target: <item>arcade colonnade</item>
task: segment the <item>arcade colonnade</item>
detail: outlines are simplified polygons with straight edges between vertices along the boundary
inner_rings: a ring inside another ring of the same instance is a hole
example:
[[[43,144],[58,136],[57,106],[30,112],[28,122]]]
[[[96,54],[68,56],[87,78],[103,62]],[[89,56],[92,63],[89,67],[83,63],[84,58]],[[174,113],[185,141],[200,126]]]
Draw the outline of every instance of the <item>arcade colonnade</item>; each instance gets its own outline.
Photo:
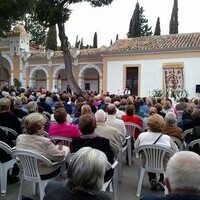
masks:
[[[13,31],[8,34],[8,38],[0,38],[0,53],[1,51],[0,60],[0,86],[7,85],[9,86],[14,84],[14,78],[18,79],[22,84],[22,87],[30,86],[38,90],[40,88],[51,91],[52,87],[56,84],[60,91],[65,91],[68,84],[67,76],[65,68],[63,61],[62,52],[60,51],[52,52],[54,51],[46,51],[43,49],[37,49],[30,45],[29,44],[31,37],[29,34],[27,34],[23,26],[18,25],[13,28]],[[100,92],[102,89],[102,64],[101,60],[98,62],[85,62],[85,57],[83,64],[81,61],[77,62],[77,55],[73,60],[73,73],[78,84],[80,88],[84,91],[86,90]]]

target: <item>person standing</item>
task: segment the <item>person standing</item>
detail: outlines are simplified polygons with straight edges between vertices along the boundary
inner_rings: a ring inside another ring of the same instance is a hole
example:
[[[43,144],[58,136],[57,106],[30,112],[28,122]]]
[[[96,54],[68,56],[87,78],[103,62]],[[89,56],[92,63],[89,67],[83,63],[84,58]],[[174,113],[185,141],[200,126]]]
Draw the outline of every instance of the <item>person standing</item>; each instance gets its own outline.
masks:
[[[70,94],[72,94],[72,89],[71,91],[70,85],[67,85],[66,92]]]
[[[123,96],[127,96],[131,94],[131,92],[129,88],[127,87],[129,86],[126,86],[123,94],[125,95]]]
[[[51,94],[54,94],[58,92],[57,86],[55,84],[54,87],[53,87],[51,92],[53,93]]]

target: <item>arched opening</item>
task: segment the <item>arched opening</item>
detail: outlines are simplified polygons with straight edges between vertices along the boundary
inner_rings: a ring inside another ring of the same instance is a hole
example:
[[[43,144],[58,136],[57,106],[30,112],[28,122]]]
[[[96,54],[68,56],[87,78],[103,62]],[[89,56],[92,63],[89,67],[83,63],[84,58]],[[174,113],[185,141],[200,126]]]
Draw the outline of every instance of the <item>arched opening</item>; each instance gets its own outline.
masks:
[[[34,83],[36,90],[40,90],[42,88],[46,90],[47,88],[47,78],[45,72],[42,70],[36,70],[34,74],[35,81],[35,85]]]
[[[89,64],[82,67],[79,72],[78,78],[78,82],[79,86],[83,91],[94,92],[100,93],[100,92],[102,89],[102,72],[99,66],[93,64]]]
[[[66,89],[68,84],[67,78],[67,74],[65,69],[60,69],[57,74],[57,78],[56,76],[57,81],[57,85],[58,89],[62,92],[67,90]]]
[[[10,75],[11,73],[10,66],[9,62],[5,59],[6,58],[0,57],[0,87],[7,86],[7,87],[10,86],[11,82],[10,78],[11,79]]]
[[[84,82],[83,89],[83,90],[87,92],[95,92],[99,93],[99,75],[98,71],[94,68],[86,68],[83,74],[84,79],[83,77]]]

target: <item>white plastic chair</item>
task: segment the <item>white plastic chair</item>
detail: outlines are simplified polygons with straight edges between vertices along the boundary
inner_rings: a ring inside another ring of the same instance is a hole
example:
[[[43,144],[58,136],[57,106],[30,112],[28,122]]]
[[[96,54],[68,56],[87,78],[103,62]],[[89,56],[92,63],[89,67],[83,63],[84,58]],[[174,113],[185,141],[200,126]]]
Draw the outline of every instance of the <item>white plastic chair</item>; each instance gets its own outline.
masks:
[[[56,144],[57,141],[61,141],[63,145],[70,147],[70,143],[72,142],[72,138],[60,136],[49,136],[50,139]]]
[[[177,137],[171,136],[170,137],[175,143],[178,147],[180,151],[184,150],[186,147],[185,142],[183,142],[179,139]]]
[[[13,166],[16,162],[15,158],[10,160],[4,163],[3,162],[2,164],[0,160],[0,179],[1,191],[1,196],[5,196],[7,191],[7,173],[9,169],[13,167]],[[9,155],[11,155],[12,151],[16,148],[15,147],[11,148],[10,146],[5,143],[1,141],[0,142],[0,149],[1,149],[7,153]]]
[[[109,191],[113,193],[113,200],[118,200],[118,170],[117,168],[118,164],[118,160],[116,159],[114,163],[112,165],[108,162],[107,161],[107,166],[106,170],[108,170],[113,169],[114,171],[113,177],[109,180],[103,184],[101,191],[106,191],[108,187],[109,189]],[[76,153],[72,153],[68,154],[65,160],[67,164],[68,163],[69,164],[75,154]],[[115,152],[116,148],[118,148],[115,144],[113,146],[111,143],[111,149],[112,147]]]
[[[200,139],[198,139],[191,141],[188,145],[188,149],[190,146],[192,149],[195,144],[199,144],[200,146]]]
[[[182,116],[184,111],[183,110],[179,110],[177,111],[178,113],[178,120],[182,120]]]
[[[188,140],[190,135],[192,134],[193,130],[193,128],[191,128],[186,130],[183,132],[183,134],[186,142],[187,144],[187,140]]]
[[[193,148],[195,144],[196,145],[199,145],[199,153],[200,151],[200,139],[197,139],[192,141],[188,144],[188,150],[191,150],[189,148]],[[196,153],[197,153],[197,152],[196,151]]]
[[[147,172],[158,173],[165,173],[164,168],[164,159],[166,154],[169,158],[175,154],[176,153],[172,150],[168,148],[162,146],[156,145],[142,145],[135,149],[136,155],[139,157],[140,161],[140,172],[138,186],[136,196],[139,197],[140,197],[143,180],[146,170]],[[142,158],[146,160],[145,161],[144,165],[142,165]],[[142,156],[141,154],[142,152]]]
[[[42,114],[46,116],[50,121],[51,118],[51,114],[49,112],[45,111],[44,110]]]
[[[127,147],[128,157],[128,165],[131,166],[132,149],[131,138],[132,136],[134,141],[135,132],[137,128],[141,133],[143,131],[142,127],[137,124],[129,122],[125,122],[126,132],[126,136],[128,137],[127,140],[128,138],[127,142],[128,148]]]
[[[130,136],[125,137],[121,132],[120,134],[122,141],[123,145],[121,149],[119,149],[118,159],[119,163],[118,166],[119,172],[118,170],[119,175],[118,173],[119,177],[119,182],[122,182],[122,172],[123,164],[125,159],[124,158],[126,158],[126,154],[125,157],[124,156],[124,152],[127,152],[128,146],[128,141],[130,138]]]
[[[113,200],[118,200],[118,168],[117,170],[118,165],[118,161],[116,159],[115,162],[111,165],[108,161],[107,164],[107,170],[113,169],[114,171],[113,177],[108,181],[106,183],[105,181],[101,190],[102,191],[106,191],[108,187],[109,189],[109,191],[113,193]]]
[[[9,133],[11,133],[14,139],[15,138],[18,136],[18,133],[14,130],[10,128],[4,126],[0,126],[0,127],[6,134],[7,135],[9,136]]]
[[[35,152],[26,150],[14,150],[12,153],[12,154],[16,159],[20,161],[21,165],[22,165],[23,171],[21,175],[21,180],[19,192],[18,196],[18,200],[21,200],[22,198],[22,194],[23,184],[24,180],[30,181],[34,183],[33,187],[34,193],[35,195],[36,193],[36,184],[39,184],[40,198],[40,200],[43,200],[45,193],[44,191],[47,184],[49,182],[55,179],[58,175],[52,178],[44,180],[41,180],[41,177],[39,171],[38,162],[41,161],[45,163],[48,167],[59,164],[61,162],[52,162],[47,158]]]

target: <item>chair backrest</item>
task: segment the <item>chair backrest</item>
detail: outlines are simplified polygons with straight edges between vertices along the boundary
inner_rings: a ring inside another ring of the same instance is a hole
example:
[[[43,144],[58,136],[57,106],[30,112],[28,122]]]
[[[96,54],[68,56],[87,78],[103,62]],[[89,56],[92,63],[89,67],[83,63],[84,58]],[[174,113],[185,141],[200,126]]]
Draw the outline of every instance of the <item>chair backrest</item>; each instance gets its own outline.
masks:
[[[18,133],[14,130],[10,128],[4,126],[0,126],[0,127],[6,134],[6,135],[10,136],[9,135],[10,132],[15,139],[18,135]]]
[[[22,122],[22,118],[18,118],[19,121]]]
[[[183,133],[186,143],[187,141],[191,135],[193,131],[193,128],[191,128],[186,130],[183,132]]]
[[[146,171],[157,173],[164,173],[164,158],[169,158],[175,154],[175,152],[169,148],[163,146],[157,145],[142,145],[135,149],[137,155],[139,154],[141,165]],[[144,166],[142,163],[143,157],[145,157],[145,161]]]
[[[69,164],[74,156],[75,155],[75,151],[74,153],[69,153],[65,159],[65,162]]]
[[[135,132],[137,128],[141,133],[143,131],[142,127],[137,124],[129,122],[125,122],[126,131],[126,135],[129,136],[133,136],[134,139]]]
[[[63,145],[70,147],[70,143],[72,142],[72,138],[65,137],[59,136],[49,136],[49,138],[55,143],[53,144],[57,144],[57,142],[62,142]]]
[[[111,165],[108,161],[107,163],[106,170],[114,169],[118,164],[118,161],[116,161],[112,164]],[[65,161],[65,162],[69,164],[76,153],[69,153],[66,158]]]
[[[200,147],[200,139],[197,139],[192,141],[188,144],[188,148],[191,148],[189,147],[193,148],[194,145],[199,144],[199,149]]]
[[[51,118],[51,114],[49,112],[45,111],[44,110],[42,114],[46,116],[50,121]]]
[[[110,145],[112,150],[114,154],[114,160],[118,160],[119,156],[120,149],[115,143],[111,142],[110,141]]]
[[[126,138],[121,132],[119,132],[120,138],[121,136],[122,144],[123,145],[125,145],[127,139]]]
[[[177,111],[178,113],[178,120],[182,120],[182,116],[184,111],[183,110],[179,110]]]
[[[180,151],[181,150],[182,151],[183,150],[185,145],[184,146],[184,142],[183,142],[179,139],[177,137],[171,136],[170,137],[175,143],[178,147]]]
[[[47,158],[46,157],[39,154],[35,152],[28,150],[14,150],[12,153],[13,157],[15,157],[18,161],[19,159],[21,166],[22,164],[24,178],[27,180],[37,182],[41,181],[41,177],[40,177],[38,161],[40,161],[44,162],[47,166],[51,166],[55,164],[56,163],[53,163]]]
[[[7,153],[7,154],[11,154],[14,149],[15,151],[15,147],[11,148],[9,145],[2,141],[0,141],[0,149],[1,149]]]

